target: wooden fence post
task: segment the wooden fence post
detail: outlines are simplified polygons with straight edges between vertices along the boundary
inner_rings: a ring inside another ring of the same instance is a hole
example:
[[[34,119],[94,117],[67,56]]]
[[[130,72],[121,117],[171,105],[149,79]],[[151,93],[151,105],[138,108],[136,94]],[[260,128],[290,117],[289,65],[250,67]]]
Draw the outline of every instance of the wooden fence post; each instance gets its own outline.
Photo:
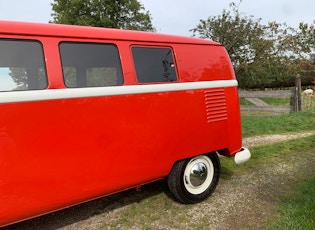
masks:
[[[291,90],[290,101],[290,112],[297,112],[297,108],[296,103],[297,99],[296,101],[296,94],[297,96],[296,91],[297,91],[295,87],[294,89]]]
[[[295,80],[295,90],[294,107],[294,111],[301,111],[302,108],[301,103],[301,92],[302,94],[301,85],[301,76],[298,74],[297,73]]]

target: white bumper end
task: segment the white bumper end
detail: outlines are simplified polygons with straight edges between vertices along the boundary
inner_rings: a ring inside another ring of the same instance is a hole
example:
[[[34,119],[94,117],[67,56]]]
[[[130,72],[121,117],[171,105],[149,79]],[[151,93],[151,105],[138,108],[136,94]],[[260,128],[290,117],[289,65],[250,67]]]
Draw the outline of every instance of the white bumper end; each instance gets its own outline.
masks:
[[[250,159],[251,155],[250,151],[246,148],[243,147],[240,151],[241,152],[236,153],[234,159],[234,160],[236,164],[240,164],[244,163]]]

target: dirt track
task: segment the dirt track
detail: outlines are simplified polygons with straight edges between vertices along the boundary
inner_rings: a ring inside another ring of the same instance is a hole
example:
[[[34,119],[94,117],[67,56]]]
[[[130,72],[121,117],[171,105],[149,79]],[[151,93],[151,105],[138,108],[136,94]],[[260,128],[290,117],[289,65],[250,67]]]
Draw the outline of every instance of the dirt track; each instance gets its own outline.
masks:
[[[141,219],[158,215],[152,222],[146,224],[149,229],[200,229],[264,229],[273,218],[273,209],[275,204],[280,201],[280,195],[285,193],[300,181],[315,173],[315,151],[292,155],[262,165],[257,168],[252,168],[239,175],[230,175],[222,178],[214,194],[205,202],[190,206],[181,205],[171,201],[169,202],[170,208],[166,208],[161,204],[167,195],[166,189],[163,182],[154,183],[146,187],[144,191],[139,193],[129,191],[80,205],[69,209],[54,213],[6,228],[7,229],[61,229],[65,230],[76,229],[118,229],[143,229]],[[267,144],[315,134],[315,132],[309,132],[290,135],[280,135],[250,138],[244,139],[244,145],[249,147]],[[157,208],[149,209],[150,213],[139,213],[132,217],[136,219],[133,225],[126,225],[122,220],[130,217],[122,217],[131,209],[140,209],[149,198]]]
[[[308,132],[303,132],[292,134],[285,134],[269,135],[259,136],[251,138],[244,138],[243,141],[243,145],[249,148],[252,147],[256,146],[260,146],[268,144],[270,144],[278,142],[285,141],[297,138],[305,137],[313,135],[315,135],[315,131],[310,131]]]

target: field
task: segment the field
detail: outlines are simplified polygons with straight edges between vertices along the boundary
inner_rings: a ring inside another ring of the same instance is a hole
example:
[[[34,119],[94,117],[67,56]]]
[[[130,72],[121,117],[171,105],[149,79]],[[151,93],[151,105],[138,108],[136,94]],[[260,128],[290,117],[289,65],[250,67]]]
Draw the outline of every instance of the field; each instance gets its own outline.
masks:
[[[234,164],[233,159],[221,157],[222,169],[221,179],[216,191],[207,201],[193,205],[181,205],[172,200],[164,181],[157,182],[143,187],[141,192],[130,190],[31,220],[5,228],[6,229],[140,229],[315,229],[314,217],[315,213],[314,199],[315,195],[315,129],[315,112],[307,111],[303,112],[279,115],[249,114],[243,117],[243,129],[244,143],[253,143],[251,148],[252,159],[244,165],[238,166]],[[261,137],[259,145],[254,141]]]

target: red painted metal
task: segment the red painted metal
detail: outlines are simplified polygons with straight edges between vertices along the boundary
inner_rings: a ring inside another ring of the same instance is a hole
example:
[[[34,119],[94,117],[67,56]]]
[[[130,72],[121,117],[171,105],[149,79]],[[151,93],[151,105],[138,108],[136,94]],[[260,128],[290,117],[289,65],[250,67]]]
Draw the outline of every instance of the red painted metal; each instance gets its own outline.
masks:
[[[210,97],[216,89],[181,90],[181,91],[97,97],[6,103],[0,103],[0,226],[6,225],[47,213],[120,191],[142,185],[166,177],[176,161],[208,152],[219,151],[228,156],[232,156],[241,149],[241,132],[240,115],[237,86],[219,88],[225,97],[226,106],[218,109],[226,112],[226,118],[219,121],[209,120],[205,98]],[[212,81],[221,80],[235,80],[233,70],[224,47],[214,42],[197,39],[138,32],[94,28],[9,22],[0,22],[0,38],[37,39],[43,44],[49,81],[49,89],[65,88],[63,81],[58,45],[60,41],[101,42],[115,43],[119,49],[123,70],[125,85],[137,85],[130,47],[134,45],[151,45],[171,47],[174,53],[180,82]]]

